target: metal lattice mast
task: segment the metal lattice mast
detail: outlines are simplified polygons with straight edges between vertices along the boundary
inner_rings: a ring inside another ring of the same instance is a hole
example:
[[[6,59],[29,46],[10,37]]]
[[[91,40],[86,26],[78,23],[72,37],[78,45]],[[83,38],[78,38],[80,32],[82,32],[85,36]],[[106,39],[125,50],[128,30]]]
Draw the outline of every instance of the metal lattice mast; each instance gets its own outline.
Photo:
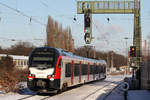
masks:
[[[131,58],[135,64],[135,67],[139,69],[141,60],[141,25],[140,20],[141,22],[140,17],[140,0],[132,0],[128,1],[124,0],[120,1],[122,0],[114,1],[107,1],[109,0],[105,1],[104,0],[102,1],[77,1],[77,13],[80,14],[85,14],[85,11],[89,11],[90,16],[92,14],[134,14],[134,31],[133,36],[134,34],[133,39],[133,45],[136,46],[136,56],[135,58]],[[92,26],[90,30],[91,36],[92,34]]]
[[[140,11],[140,1],[138,0],[133,1],[135,2],[135,6],[134,9],[135,7],[134,18],[134,34],[133,45],[136,46],[136,66],[139,70],[140,66],[140,64],[142,60],[142,59],[141,56],[142,58],[141,51],[142,51],[141,48],[141,40],[142,38],[141,33],[142,35],[141,30],[141,26]]]

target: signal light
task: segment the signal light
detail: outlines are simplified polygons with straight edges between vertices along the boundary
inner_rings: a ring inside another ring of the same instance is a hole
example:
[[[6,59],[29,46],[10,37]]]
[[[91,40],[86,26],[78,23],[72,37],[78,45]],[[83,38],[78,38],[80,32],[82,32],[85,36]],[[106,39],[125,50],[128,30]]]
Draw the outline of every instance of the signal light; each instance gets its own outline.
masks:
[[[84,38],[84,39],[86,43],[86,44],[90,44],[91,39],[90,34],[91,33],[85,33]]]
[[[136,57],[136,46],[130,46],[130,57]]]
[[[34,74],[30,74],[26,77],[29,79],[34,79],[35,77],[35,75]]]
[[[88,27],[90,27],[91,21],[90,16],[86,15],[85,16],[85,21],[84,22],[85,28]]]
[[[92,27],[91,22],[92,22],[91,17],[89,12],[86,12],[84,15],[84,34],[85,32],[84,39],[86,44],[90,44],[91,42],[92,36],[91,32],[92,34],[91,25]]]

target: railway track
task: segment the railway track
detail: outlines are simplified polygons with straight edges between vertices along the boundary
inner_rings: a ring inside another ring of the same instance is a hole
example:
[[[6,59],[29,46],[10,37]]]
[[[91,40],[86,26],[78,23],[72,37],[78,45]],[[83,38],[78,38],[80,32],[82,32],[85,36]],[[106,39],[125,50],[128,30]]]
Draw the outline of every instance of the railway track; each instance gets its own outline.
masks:
[[[52,96],[46,96],[34,95],[30,95],[32,96],[28,96],[18,99],[19,100],[44,100],[50,98]]]
[[[19,100],[24,100],[32,97],[36,95],[31,95],[29,96],[28,96],[18,99]]]
[[[117,86],[112,89],[102,100],[106,100],[109,95],[119,86],[123,83],[121,81]]]
[[[96,90],[88,95],[81,100],[91,100],[91,98],[96,97],[94,95],[100,91],[101,90],[102,90],[111,85],[114,85],[114,82],[110,82],[108,83],[102,87]],[[119,82],[119,84],[118,84],[111,89],[110,88],[110,92],[106,93],[107,94],[100,99],[101,100],[106,100],[106,99],[112,92],[113,91],[123,82]],[[96,100],[96,99],[95,98],[95,100]]]
[[[116,86],[117,88],[121,83],[122,82],[117,82],[117,84],[114,80],[114,82],[103,81],[106,83],[104,83],[105,85],[95,90],[81,99],[82,100],[93,100],[91,98],[95,97],[95,94],[97,96],[101,95],[100,92],[103,91],[107,91],[105,90],[109,91],[108,90],[110,91],[106,93],[104,97],[103,95],[103,98],[99,100],[106,100],[106,99],[111,93],[115,88],[116,90]],[[32,95],[28,96],[18,99],[19,100],[42,100],[51,99],[49,100],[53,99],[54,96],[58,96],[63,94],[56,94],[58,95],[51,94],[43,95],[39,95],[35,94],[37,95]]]

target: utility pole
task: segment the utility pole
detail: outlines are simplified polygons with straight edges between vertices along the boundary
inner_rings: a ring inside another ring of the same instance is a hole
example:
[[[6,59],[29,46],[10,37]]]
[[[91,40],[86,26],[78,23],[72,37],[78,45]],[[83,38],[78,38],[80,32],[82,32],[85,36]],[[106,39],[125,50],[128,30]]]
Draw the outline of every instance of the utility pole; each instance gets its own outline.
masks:
[[[94,60],[96,57],[96,53],[95,46],[93,46],[93,56]]]
[[[127,41],[125,41],[126,43],[126,51],[125,55],[127,55],[127,60],[126,58],[127,61],[126,62],[128,67],[128,49],[127,42],[129,38],[127,37],[123,38]]]
[[[126,59],[126,63],[127,65],[126,66],[128,67],[125,67],[125,74],[127,74],[129,69],[127,68],[129,68],[128,57],[128,47],[127,42],[129,38],[127,37],[123,38],[127,41],[125,41],[126,43],[126,51],[125,49],[126,53],[125,51]]]
[[[149,59],[149,53],[150,47],[150,43],[148,43],[148,61]]]
[[[113,72],[114,64],[114,52],[112,50],[111,55],[111,72]]]
[[[144,44],[144,56],[143,59],[145,63],[147,60],[147,41],[145,39]]]
[[[148,71],[148,79],[147,83],[149,83],[149,90],[150,88],[150,69],[149,60],[150,62],[149,57],[149,43],[148,45],[148,60],[147,61],[148,65],[147,63]]]
[[[110,73],[110,63],[109,56],[110,58],[109,53],[108,51],[107,56],[107,67],[109,70]]]

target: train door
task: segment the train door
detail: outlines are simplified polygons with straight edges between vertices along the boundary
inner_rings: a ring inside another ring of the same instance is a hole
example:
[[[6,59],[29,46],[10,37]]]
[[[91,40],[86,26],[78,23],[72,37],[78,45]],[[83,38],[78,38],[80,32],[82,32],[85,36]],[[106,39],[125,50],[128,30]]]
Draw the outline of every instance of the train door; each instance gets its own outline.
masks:
[[[75,84],[74,83],[74,61],[72,59],[71,71],[71,85]]]
[[[81,69],[82,65],[81,67],[82,62],[80,60],[79,69],[79,84],[81,81],[81,76],[82,72],[81,74],[82,71],[82,67]]]
[[[95,80],[95,74],[96,70],[95,72],[96,66],[95,62],[93,66],[93,80]]]
[[[98,67],[100,68],[98,68],[99,70],[99,80],[101,77],[102,72],[101,74],[102,67],[100,63]]]
[[[89,82],[90,70],[90,63],[88,63],[88,80]]]

